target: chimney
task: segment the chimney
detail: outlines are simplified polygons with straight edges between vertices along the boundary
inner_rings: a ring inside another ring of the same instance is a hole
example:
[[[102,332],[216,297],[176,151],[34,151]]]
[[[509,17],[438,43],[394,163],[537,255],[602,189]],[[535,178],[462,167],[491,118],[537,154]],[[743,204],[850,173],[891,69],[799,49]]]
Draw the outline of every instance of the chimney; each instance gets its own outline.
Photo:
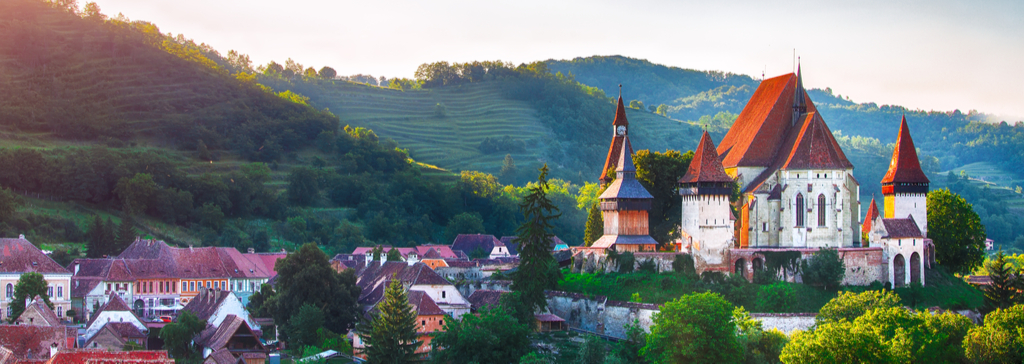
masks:
[[[190,244],[189,245],[190,252],[194,252],[193,250],[193,246],[194,245]]]
[[[79,272],[80,264],[81,263],[76,262],[74,268],[74,274],[78,275],[76,274]]]
[[[250,247],[250,248],[247,249],[247,251],[249,254],[253,254],[255,253],[255,249]]]
[[[50,358],[54,357],[57,354],[58,350],[58,346],[56,342],[50,345]]]
[[[23,307],[27,308],[31,304],[32,300],[31,298],[26,298],[25,302],[25,306]]]
[[[25,235],[23,234],[19,234],[19,239],[24,240],[25,240]]]

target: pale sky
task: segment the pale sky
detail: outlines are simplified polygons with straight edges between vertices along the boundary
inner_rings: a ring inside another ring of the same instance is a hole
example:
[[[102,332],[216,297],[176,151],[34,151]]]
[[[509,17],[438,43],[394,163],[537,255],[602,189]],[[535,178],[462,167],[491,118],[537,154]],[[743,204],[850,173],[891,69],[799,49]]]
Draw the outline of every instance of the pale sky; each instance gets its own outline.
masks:
[[[249,55],[256,65],[291,58],[308,67],[332,66],[340,75],[365,74],[390,77],[411,77],[419,64],[438,61],[460,62],[497,59],[515,63],[603,55],[621,55],[683,68],[726,71],[760,78],[762,71],[769,77],[791,72],[793,49],[801,57],[805,87],[830,88],[856,102],[901,105],[913,109],[950,111],[974,109],[1013,121],[1024,120],[1024,1],[735,1],[541,1],[371,0],[367,1],[163,0],[96,0],[104,14],[154,22],[162,30],[209,44],[223,54],[232,49]]]

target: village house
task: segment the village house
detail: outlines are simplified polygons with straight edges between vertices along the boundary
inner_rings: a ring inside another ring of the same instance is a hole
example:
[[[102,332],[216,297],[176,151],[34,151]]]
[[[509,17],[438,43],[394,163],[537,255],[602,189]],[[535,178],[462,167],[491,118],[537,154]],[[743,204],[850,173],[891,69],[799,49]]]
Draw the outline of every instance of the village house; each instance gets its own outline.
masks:
[[[234,364],[240,362],[247,364],[264,364],[267,359],[267,350],[260,340],[260,334],[250,326],[245,318],[228,313],[217,325],[209,324],[194,340],[195,344],[202,348],[202,354],[205,359],[204,363],[221,364]],[[202,298],[197,298],[196,302]]]
[[[459,234],[454,240],[451,246],[452,251],[460,251],[472,259],[479,258],[484,258],[493,259],[501,257],[510,257],[512,256],[505,245],[493,235],[475,234]]]
[[[103,330],[105,326],[109,323],[129,324],[135,327],[139,332],[148,333],[148,329],[144,322],[135,313],[117,294],[111,293],[108,301],[98,310],[93,315],[91,319],[87,324],[84,332],[83,339],[88,343],[92,341],[93,337]],[[127,333],[131,333],[124,327],[111,327],[117,330],[116,334]],[[97,342],[93,347],[99,348],[99,344],[109,344],[110,340]]]
[[[199,293],[182,311],[194,314],[199,319],[215,327],[220,326],[227,317],[232,316],[243,319],[251,329],[257,331],[261,330],[261,326],[251,316],[248,311],[238,298],[231,291],[204,288]]]
[[[407,292],[408,300],[409,304],[417,315],[416,321],[417,325],[418,340],[422,343],[415,351],[418,354],[427,354],[431,349],[430,344],[434,333],[444,331],[444,321],[447,316],[446,312],[439,307],[424,291],[412,290]],[[358,334],[353,336],[353,347],[357,353],[357,356],[365,359],[365,354],[358,354],[360,350],[365,348],[365,345]],[[384,300],[376,302],[367,314],[372,315],[378,312],[377,305]]]
[[[71,281],[72,273],[53,260],[21,235],[20,237],[15,239],[9,238],[0,239],[0,287],[3,287],[3,294],[0,298],[0,319],[8,320],[13,313],[10,305],[14,298],[14,289],[22,274],[32,272],[41,273],[48,286],[47,293],[58,318],[63,320],[67,311],[71,308]]]
[[[7,359],[16,362],[37,362],[42,363],[51,358],[61,350],[75,348],[77,329],[61,325],[57,326],[15,325],[0,325],[0,348],[4,348],[11,353]]]
[[[388,282],[395,276],[400,280],[407,291],[422,291],[427,295],[447,314],[457,318],[470,311],[470,304],[459,292],[454,285],[423,263],[409,265],[404,262],[369,262],[367,266],[357,271],[357,284],[362,290],[358,300],[359,304],[368,309],[373,307],[383,296]]]
[[[19,317],[15,320],[15,324],[20,325],[55,326],[60,326],[64,324],[49,307],[41,297],[38,296],[26,303],[25,308]]]

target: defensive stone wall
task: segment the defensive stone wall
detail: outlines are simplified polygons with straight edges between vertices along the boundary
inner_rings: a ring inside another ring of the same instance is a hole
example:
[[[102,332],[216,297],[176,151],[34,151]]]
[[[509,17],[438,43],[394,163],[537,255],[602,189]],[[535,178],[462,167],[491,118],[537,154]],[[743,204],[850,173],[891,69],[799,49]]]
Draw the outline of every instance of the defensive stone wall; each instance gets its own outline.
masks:
[[[797,330],[807,331],[815,324],[816,313],[751,313],[750,316],[762,322],[762,328],[766,331],[773,329],[777,329],[788,336]]]
[[[508,280],[477,280],[473,281],[463,281],[456,285],[457,289],[463,297],[468,298],[477,290],[481,290],[510,291],[510,288],[512,281]]]

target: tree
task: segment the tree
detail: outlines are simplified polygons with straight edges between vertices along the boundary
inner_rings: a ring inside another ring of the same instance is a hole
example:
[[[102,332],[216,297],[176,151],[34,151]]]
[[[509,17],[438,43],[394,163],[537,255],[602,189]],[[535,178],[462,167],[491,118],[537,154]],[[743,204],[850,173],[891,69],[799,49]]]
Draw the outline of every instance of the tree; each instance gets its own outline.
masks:
[[[513,158],[510,154],[506,154],[501,168],[499,174],[502,183],[509,185],[515,183],[518,173],[518,169]]]
[[[600,364],[604,363],[607,353],[607,349],[603,340],[594,335],[586,335],[582,344],[580,345],[578,358],[576,363],[583,364]]]
[[[529,194],[523,197],[520,204],[520,210],[524,215],[524,222],[517,230],[517,237],[515,241],[518,245],[520,254],[520,263],[518,269],[513,275],[511,290],[522,294],[522,298],[530,307],[543,310],[546,306],[546,299],[545,290],[556,288],[561,275],[550,249],[552,242],[552,236],[549,232],[552,228],[551,222],[561,216],[557,207],[546,197],[548,168],[546,164],[541,169],[537,184],[528,188]]]
[[[616,353],[617,357],[626,363],[635,363],[640,364],[645,362],[641,356],[641,352],[647,341],[647,334],[639,323],[639,319],[635,319],[632,323],[625,325],[626,338],[620,344]]]
[[[763,285],[759,287],[756,299],[757,312],[784,312],[794,306],[797,301],[797,296],[793,289],[788,283],[782,282],[775,282],[768,285]]]
[[[387,252],[386,257],[387,261],[390,262],[399,262],[404,261],[401,254],[399,250],[395,248],[393,248]]]
[[[928,237],[933,240],[935,247],[935,257],[938,263],[948,268],[951,273],[968,274],[983,262],[986,236],[984,227],[981,223],[979,216],[967,202],[959,195],[951,192],[947,189],[929,191],[927,198]]]
[[[319,344],[318,337],[318,330],[321,330],[325,320],[323,312],[319,309],[309,304],[303,304],[298,311],[291,319],[288,323],[289,339],[293,341],[290,344],[296,347],[314,346]]]
[[[278,261],[275,267],[278,273],[275,298],[276,302],[274,316],[275,322],[290,322],[291,317],[296,314],[303,304],[309,304],[323,311],[325,319],[325,327],[334,332],[347,332],[356,321],[356,315],[360,312],[357,302],[361,289],[355,284],[356,280],[354,272],[350,269],[338,273],[330,265],[328,256],[314,243],[306,243],[297,251]]]
[[[1014,272],[1013,265],[1008,262],[1001,248],[997,253],[995,259],[987,264],[988,275],[991,280],[991,284],[984,287],[985,304],[989,310],[1002,309],[1006,309],[1015,304],[1021,303],[1023,297],[1019,290],[1023,288],[1022,284],[1022,271]]]
[[[400,279],[393,277],[384,294],[384,299],[375,307],[372,320],[362,322],[355,328],[365,345],[363,352],[367,355],[368,363],[410,363],[419,361],[420,355],[415,353],[421,343],[418,339],[417,328],[417,315],[408,301],[408,297]]]
[[[134,226],[134,222],[132,217],[128,215],[124,215],[118,227],[116,238],[113,245],[113,251],[109,252],[111,256],[120,253],[134,242],[138,236]]]
[[[84,5],[83,10],[83,15],[86,19],[97,20],[103,21],[105,17],[101,12],[99,5],[94,2],[89,2]]]
[[[741,307],[738,307],[733,310],[733,320],[737,327],[737,340],[739,344],[743,349],[743,358],[742,363],[752,364],[767,363],[779,363],[779,357],[783,348],[788,340],[785,334],[774,328],[768,331],[763,330],[761,321],[751,318],[748,312]]]
[[[262,318],[272,317],[276,307],[276,297],[273,288],[268,284],[264,283],[260,287],[259,291],[255,292],[250,296],[247,308],[252,316]]]
[[[333,68],[326,66],[325,66],[320,69],[318,74],[320,78],[329,79],[333,79],[337,76],[337,72]]]
[[[660,104],[655,111],[656,114],[668,117],[667,113],[668,111],[668,106],[664,104]]]
[[[149,205],[159,188],[154,181],[152,175],[147,173],[136,173],[132,178],[122,177],[118,182],[115,188],[115,192],[122,202],[124,211],[132,215],[143,213]]]
[[[458,364],[481,363],[490,363],[501,364],[516,363],[530,351],[529,326],[512,317],[508,311],[500,306],[496,308],[482,310],[479,315],[463,315],[461,321],[446,319],[444,332],[437,333],[431,343],[432,347],[431,357],[434,363]]]
[[[210,152],[207,146],[203,140],[199,140],[197,144],[197,158],[201,161],[211,161],[212,157]]]
[[[962,344],[965,357],[973,363],[1020,363],[1024,358],[1024,329],[1024,305],[1015,305],[1007,309],[997,309],[987,314],[984,319],[984,325],[971,328],[968,332]]]
[[[673,150],[668,150],[663,153],[646,150],[639,150],[633,158],[637,170],[636,178],[651,194],[654,198],[651,210],[648,215],[651,236],[660,243],[664,244],[674,239],[678,233],[678,225],[681,219],[682,204],[677,192],[677,185],[679,180],[686,172],[693,157],[693,151],[683,153]]]
[[[106,235],[106,227],[101,219],[98,215],[94,215],[94,219],[90,225],[87,233],[88,239],[86,245],[86,250],[87,258],[101,258],[105,255],[110,255],[111,253],[109,247],[113,242],[113,238]]]
[[[588,210],[588,216],[585,229],[584,240],[584,245],[589,247],[604,234],[604,228],[603,217],[600,210],[600,204],[595,202]]]
[[[736,340],[736,328],[732,316],[733,306],[717,293],[704,293],[685,295],[664,305],[659,313],[654,314],[652,327],[642,354],[646,361],[660,363],[712,363],[735,362],[740,359],[742,351]]]
[[[804,283],[811,285],[819,286],[826,290],[836,289],[844,278],[846,269],[844,261],[838,254],[837,248],[822,248],[809,259],[801,262],[801,269]]]
[[[159,336],[164,342],[164,347],[168,352],[172,356],[179,362],[197,362],[202,360],[202,348],[197,346],[192,339],[204,329],[207,324],[189,311],[183,311],[176,321],[165,326],[160,331]]]
[[[483,224],[484,222],[483,218],[476,212],[464,212],[454,216],[449,220],[445,230],[445,241],[449,242],[453,242],[457,235],[462,234],[478,234],[485,233],[486,231]]]
[[[307,206],[313,203],[319,195],[319,188],[317,172],[306,167],[297,167],[292,169],[288,179],[287,195],[290,202],[297,205],[303,206]]]
[[[9,305],[11,312],[9,316],[9,322],[14,322],[26,308],[25,301],[28,299],[32,299],[37,296],[41,297],[44,301],[51,309],[54,307],[49,298],[48,293],[48,286],[42,274],[35,272],[29,272],[21,275],[14,288],[14,295],[13,300]]]
[[[822,307],[815,319],[818,326],[831,322],[846,321],[851,322],[869,310],[880,308],[886,308],[899,307],[900,297],[891,291],[867,291],[859,293],[845,291],[840,293],[837,297],[831,300]]]
[[[0,222],[10,221],[14,213],[16,208],[19,204],[16,196],[6,187],[4,188],[0,188]]]
[[[695,277],[697,276],[695,268],[695,264],[693,258],[690,254],[677,254],[674,259],[672,265],[673,271],[677,273],[681,273],[688,276]]]

